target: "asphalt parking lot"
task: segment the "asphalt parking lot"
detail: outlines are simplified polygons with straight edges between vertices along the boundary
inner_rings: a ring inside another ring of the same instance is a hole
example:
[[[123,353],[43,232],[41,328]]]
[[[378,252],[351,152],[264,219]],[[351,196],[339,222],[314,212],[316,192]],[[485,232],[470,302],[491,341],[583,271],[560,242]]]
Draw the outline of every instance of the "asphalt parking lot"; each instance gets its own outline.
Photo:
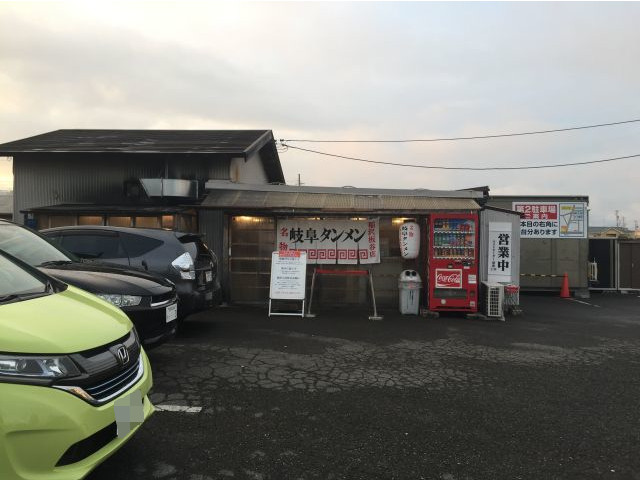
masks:
[[[524,315],[503,322],[473,321],[455,317],[427,319],[386,312],[384,322],[368,321],[366,309],[349,311],[321,311],[317,318],[267,317],[265,308],[225,307],[190,318],[178,338],[150,352],[154,376],[153,402],[161,408],[140,430],[135,437],[88,478],[92,480],[133,479],[419,479],[464,480],[479,479],[640,479],[640,299],[637,295],[597,294],[587,300],[577,301],[548,296],[522,296]]]

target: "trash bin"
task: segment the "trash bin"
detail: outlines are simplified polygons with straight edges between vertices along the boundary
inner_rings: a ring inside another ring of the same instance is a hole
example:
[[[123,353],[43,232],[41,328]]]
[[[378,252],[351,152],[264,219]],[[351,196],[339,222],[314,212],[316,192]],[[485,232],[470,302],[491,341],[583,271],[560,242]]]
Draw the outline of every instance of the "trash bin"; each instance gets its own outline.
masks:
[[[399,303],[400,313],[402,314],[419,315],[419,307],[420,291],[422,284],[420,275],[414,270],[404,270],[401,274],[398,282],[399,290]]]

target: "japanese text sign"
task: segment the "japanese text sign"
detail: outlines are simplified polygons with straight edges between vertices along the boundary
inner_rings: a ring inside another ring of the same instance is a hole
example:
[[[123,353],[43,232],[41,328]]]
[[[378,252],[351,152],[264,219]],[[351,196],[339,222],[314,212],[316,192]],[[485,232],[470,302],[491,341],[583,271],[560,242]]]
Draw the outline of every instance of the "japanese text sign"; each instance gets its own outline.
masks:
[[[379,219],[359,220],[336,219],[318,220],[297,219],[278,219],[277,225],[276,248],[280,251],[296,250],[307,253],[307,263],[312,264],[368,264],[380,262],[379,241]]]
[[[297,251],[285,251],[281,252],[272,252],[270,288],[270,299],[304,300],[305,296],[306,270],[306,253]]]
[[[520,223],[520,238],[587,238],[586,223],[587,210],[585,202],[512,202],[512,209],[523,214]]]
[[[512,227],[511,223],[505,222],[489,222],[489,232],[487,245],[488,251],[488,281],[493,283],[502,282],[511,282],[512,250],[513,242]]]
[[[418,257],[420,244],[420,234],[419,225],[415,222],[406,222],[400,226],[399,233],[399,239],[401,254],[404,259],[414,259]]]

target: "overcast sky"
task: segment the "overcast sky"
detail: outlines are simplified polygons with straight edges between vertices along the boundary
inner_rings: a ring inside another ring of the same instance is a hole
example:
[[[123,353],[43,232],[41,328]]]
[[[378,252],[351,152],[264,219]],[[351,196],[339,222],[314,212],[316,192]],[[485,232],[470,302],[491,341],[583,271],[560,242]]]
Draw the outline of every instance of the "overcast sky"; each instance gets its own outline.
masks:
[[[387,139],[455,137],[571,127],[640,118],[640,3],[512,3],[224,2],[29,3],[0,1],[0,143],[63,128],[272,129],[277,139]],[[493,194],[589,195],[591,225],[614,224],[616,208],[631,227],[640,217],[640,158],[588,166],[514,172],[451,172],[371,165],[289,150],[280,154],[287,181],[314,185],[401,188],[456,189],[488,184]],[[366,159],[442,166],[511,166],[588,161],[640,153],[640,122],[629,125],[527,137],[421,144],[293,144],[307,148]],[[10,187],[10,162],[0,159],[0,188]]]

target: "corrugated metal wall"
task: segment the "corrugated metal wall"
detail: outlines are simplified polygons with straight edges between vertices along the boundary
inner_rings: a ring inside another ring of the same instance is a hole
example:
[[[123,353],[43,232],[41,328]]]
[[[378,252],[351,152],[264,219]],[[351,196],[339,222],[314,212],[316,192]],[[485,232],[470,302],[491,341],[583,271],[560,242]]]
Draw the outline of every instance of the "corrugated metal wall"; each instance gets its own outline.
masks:
[[[226,260],[225,238],[227,234],[226,218],[223,212],[211,210],[199,210],[199,232],[203,234],[205,242],[218,258],[218,267],[219,279],[225,292],[228,293],[226,287],[228,283],[228,274],[226,264]],[[225,301],[229,297],[225,295]]]
[[[512,261],[511,270],[512,284],[520,285],[520,261],[521,255],[520,240],[520,215],[492,210],[482,210],[480,213],[480,235],[479,239],[480,243],[479,262],[479,277],[480,281],[487,281],[488,277],[488,253],[489,222],[502,222],[511,223],[512,227],[511,231],[512,233]]]
[[[16,221],[23,222],[23,215],[19,212],[25,209],[67,203],[119,203],[124,201],[124,181],[137,178],[157,178],[163,176],[165,172],[164,155],[154,155],[94,154],[90,155],[40,154],[42,155],[19,155],[14,158],[14,209]],[[169,178],[184,178],[197,179],[202,182],[201,189],[207,179],[229,179],[229,160],[203,156],[174,155],[169,157]]]

